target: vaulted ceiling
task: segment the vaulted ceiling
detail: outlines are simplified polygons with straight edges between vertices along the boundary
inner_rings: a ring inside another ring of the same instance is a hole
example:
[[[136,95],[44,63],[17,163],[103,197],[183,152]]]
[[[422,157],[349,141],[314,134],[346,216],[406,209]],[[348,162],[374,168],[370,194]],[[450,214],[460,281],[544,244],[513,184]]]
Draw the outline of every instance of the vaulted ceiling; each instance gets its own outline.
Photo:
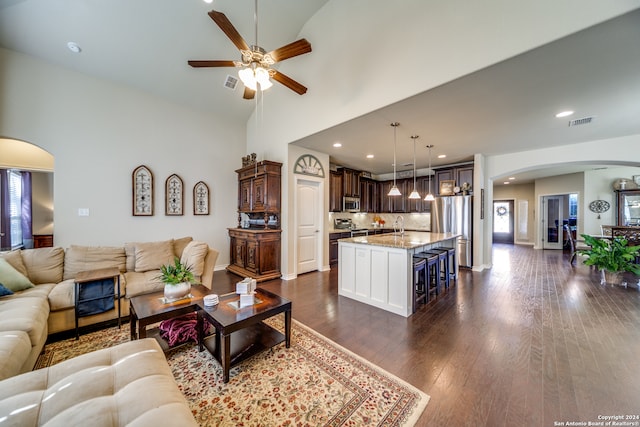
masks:
[[[640,9],[628,13],[349,121],[300,139],[295,144],[329,154],[332,162],[378,174],[391,172],[393,132],[388,123],[398,120],[397,155],[399,170],[413,167],[412,135],[418,135],[416,167],[425,168],[428,162],[426,144],[433,144],[433,165],[466,161],[476,153],[493,154],[640,134],[640,48]],[[238,50],[206,14],[213,8],[224,12],[239,32],[251,45],[254,41],[254,0],[216,0],[212,5],[199,0],[112,0],[103,2],[71,0],[0,0],[0,46],[40,58],[66,68],[133,87],[160,97],[245,124],[257,104],[242,99],[242,84],[233,90],[223,87],[227,75],[236,75],[236,69],[193,69],[186,64],[189,59],[239,59]],[[296,40],[305,24],[328,0],[269,0],[260,2],[258,43],[269,50]],[[568,127],[569,120],[592,117],[592,123]],[[574,116],[560,119],[553,116],[562,109],[575,110]],[[82,51],[78,55],[66,48],[69,41],[77,43]],[[291,75],[312,89],[314,81],[306,81],[305,75]],[[544,175],[564,173],[575,169],[544,171]],[[303,55],[289,60],[301,65],[305,59]],[[384,31],[402,31],[400,24]],[[340,149],[331,146],[335,141],[343,143]],[[446,159],[437,159],[438,154],[446,154]]]

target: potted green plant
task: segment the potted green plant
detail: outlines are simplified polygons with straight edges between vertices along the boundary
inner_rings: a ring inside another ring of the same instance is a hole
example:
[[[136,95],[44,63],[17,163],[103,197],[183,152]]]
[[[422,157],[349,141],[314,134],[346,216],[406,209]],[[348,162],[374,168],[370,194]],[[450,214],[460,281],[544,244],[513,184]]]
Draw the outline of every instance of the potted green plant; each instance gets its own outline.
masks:
[[[620,284],[623,272],[630,272],[640,276],[640,265],[634,262],[640,251],[640,246],[629,246],[626,239],[618,237],[611,239],[596,238],[586,234],[582,234],[585,243],[592,248],[578,251],[579,254],[589,257],[584,262],[584,264],[597,267],[601,272],[601,283]]]
[[[182,263],[178,257],[174,257],[174,264],[162,265],[160,269],[161,273],[159,277],[165,285],[164,290],[165,298],[169,301],[173,301],[186,297],[190,292],[191,284],[194,280],[194,276],[191,270],[191,267]]]

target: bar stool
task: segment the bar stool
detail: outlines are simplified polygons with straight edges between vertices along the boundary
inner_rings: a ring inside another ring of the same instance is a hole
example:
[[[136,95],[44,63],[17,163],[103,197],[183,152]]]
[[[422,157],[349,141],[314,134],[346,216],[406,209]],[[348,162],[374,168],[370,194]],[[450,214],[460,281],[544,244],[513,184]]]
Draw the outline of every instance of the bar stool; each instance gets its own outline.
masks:
[[[456,250],[455,248],[439,247],[434,248],[440,250],[445,250],[448,252],[449,264],[449,270],[450,276],[453,281],[457,280],[457,274],[458,268],[457,270]]]
[[[416,313],[418,303],[426,304],[428,300],[428,293],[426,289],[427,279],[427,260],[424,258],[413,256],[413,285],[412,308],[412,312]]]
[[[414,255],[414,257],[424,258],[426,261],[426,273],[425,282],[428,287],[427,298],[427,302],[430,300],[431,294],[438,295],[440,290],[440,281],[439,279],[441,274],[440,269],[440,259],[439,254],[429,253],[425,252],[421,252]]]
[[[430,248],[424,252],[434,254],[438,256],[438,260],[440,267],[440,272],[437,277],[444,282],[445,289],[448,289],[450,285],[450,275],[449,256],[448,251],[444,249]]]

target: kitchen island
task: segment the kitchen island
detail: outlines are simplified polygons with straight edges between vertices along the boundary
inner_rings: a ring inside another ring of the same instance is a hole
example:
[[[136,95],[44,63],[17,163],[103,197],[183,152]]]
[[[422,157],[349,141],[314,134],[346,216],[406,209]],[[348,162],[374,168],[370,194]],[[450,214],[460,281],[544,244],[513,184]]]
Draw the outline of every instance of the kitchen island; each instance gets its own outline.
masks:
[[[413,255],[436,246],[452,248],[456,248],[459,235],[451,233],[407,232],[339,239],[339,273],[338,294],[407,317],[412,314],[413,262]]]

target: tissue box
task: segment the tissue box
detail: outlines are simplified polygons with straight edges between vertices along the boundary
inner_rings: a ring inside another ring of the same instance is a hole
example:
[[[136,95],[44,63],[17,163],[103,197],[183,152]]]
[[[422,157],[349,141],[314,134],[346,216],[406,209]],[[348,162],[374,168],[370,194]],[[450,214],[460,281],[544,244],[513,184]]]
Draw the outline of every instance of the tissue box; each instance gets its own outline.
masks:
[[[236,293],[239,294],[248,294],[254,292],[256,288],[257,284],[257,283],[256,279],[253,279],[248,277],[239,282],[236,283]]]
[[[247,294],[251,292],[252,292],[251,287],[251,278],[248,278],[248,277],[239,282],[236,283],[236,293],[239,294]]]
[[[254,295],[253,293],[250,293],[246,294],[241,294],[240,297],[239,306],[241,307],[245,307],[250,306],[254,304]]]

